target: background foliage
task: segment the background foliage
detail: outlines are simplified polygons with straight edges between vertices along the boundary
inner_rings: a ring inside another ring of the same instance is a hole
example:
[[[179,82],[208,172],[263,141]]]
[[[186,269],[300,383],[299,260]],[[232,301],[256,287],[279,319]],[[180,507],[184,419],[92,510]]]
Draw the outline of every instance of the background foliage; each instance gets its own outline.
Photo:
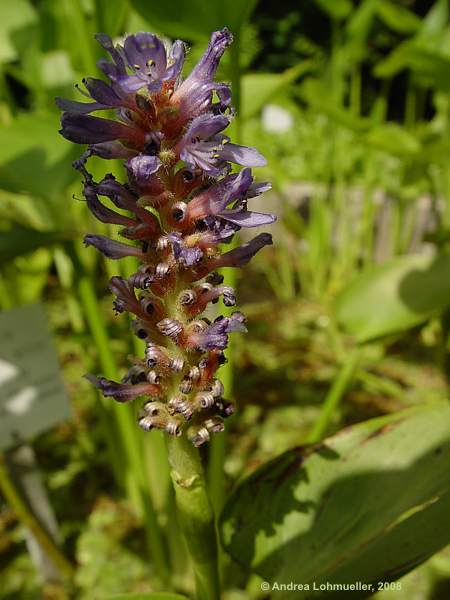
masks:
[[[258,258],[237,285],[244,312],[249,316],[249,334],[235,342],[226,378],[240,409],[227,434],[205,454],[213,500],[218,509],[237,482],[250,475],[231,497],[222,516],[222,537],[229,554],[222,561],[227,600],[264,598],[258,577],[311,579],[319,557],[327,566],[327,575],[376,580],[404,575],[401,590],[378,591],[377,599],[448,599],[450,588],[448,485],[448,400],[450,305],[450,30],[448,0],[234,0],[230,2],[127,0],[3,0],[0,9],[0,305],[3,310],[38,300],[45,302],[75,418],[32,441],[63,535],[63,552],[78,568],[71,584],[41,584],[25,550],[23,528],[5,501],[0,505],[1,599],[88,599],[131,591],[142,593],[171,588],[182,595],[191,592],[191,581],[175,515],[163,440],[156,432],[146,436],[135,428],[133,411],[102,403],[81,376],[86,372],[103,372],[108,378],[120,377],[127,354],[140,349],[125,323],[113,318],[106,286],[112,267],[80,245],[84,232],[102,232],[80,200],[80,181],[70,165],[79,152],[60,137],[54,96],[77,97],[73,83],[96,73],[95,61],[102,56],[92,37],[97,30],[116,36],[145,29],[189,41],[189,65],[199,57],[211,30],[228,25],[237,38],[219,76],[232,82],[236,108],[235,137],[260,149],[269,163],[257,176],[272,181],[271,210],[279,215],[274,249]],[[363,423],[331,439],[327,455],[320,446],[311,451],[290,450],[359,422]],[[282,469],[289,469],[283,484],[290,492],[274,503]],[[374,545],[361,555],[359,544],[370,539]],[[280,549],[288,530],[293,539]],[[330,504],[323,503],[327,490],[332,492]],[[131,259],[124,271],[133,272]]]

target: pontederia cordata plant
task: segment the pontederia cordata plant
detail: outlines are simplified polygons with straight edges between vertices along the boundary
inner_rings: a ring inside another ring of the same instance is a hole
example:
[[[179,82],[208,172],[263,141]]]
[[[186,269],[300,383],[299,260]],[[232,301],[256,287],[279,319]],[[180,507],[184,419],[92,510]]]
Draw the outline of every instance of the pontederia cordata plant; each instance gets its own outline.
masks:
[[[98,34],[97,39],[110,55],[113,62],[103,59],[98,64],[111,83],[89,77],[83,81],[90,103],[57,99],[63,112],[61,134],[69,140],[89,147],[74,165],[84,176],[83,193],[90,211],[102,222],[121,226],[120,235],[133,243],[122,243],[101,235],[86,235],[85,242],[113,260],[134,255],[143,264],[128,280],[117,275],[110,280],[116,313],[132,312],[134,333],[146,343],[145,356],[137,357],[121,382],[90,376],[90,380],[105,395],[121,403],[145,397],[138,423],[145,430],[159,429],[167,432],[169,455],[180,518],[194,564],[198,597],[211,600],[218,597],[217,555],[213,516],[196,447],[206,444],[212,434],[224,430],[223,419],[233,413],[233,405],[223,398],[223,387],[215,372],[225,360],[229,332],[245,331],[245,316],[239,311],[210,320],[201,316],[209,304],[222,300],[227,308],[236,304],[234,289],[222,283],[221,267],[242,267],[272,239],[269,233],[261,233],[246,243],[227,251],[222,249],[241,228],[272,224],[275,216],[247,210],[247,201],[270,188],[268,183],[255,183],[250,168],[266,164],[264,159],[255,149],[232,143],[223,132],[233,119],[230,85],[213,81],[221,57],[233,38],[227,28],[213,33],[205,53],[186,79],[180,77],[186,51],[185,44],[177,39],[169,48],[154,34],[140,33],[126,37],[123,44],[114,45],[108,35]],[[128,181],[121,183],[109,173],[99,182],[88,172],[87,161],[93,155],[106,159],[124,159]],[[91,112],[115,109],[116,120],[91,116]],[[99,198],[106,198],[128,216],[105,205]],[[232,164],[245,167],[233,173]]]

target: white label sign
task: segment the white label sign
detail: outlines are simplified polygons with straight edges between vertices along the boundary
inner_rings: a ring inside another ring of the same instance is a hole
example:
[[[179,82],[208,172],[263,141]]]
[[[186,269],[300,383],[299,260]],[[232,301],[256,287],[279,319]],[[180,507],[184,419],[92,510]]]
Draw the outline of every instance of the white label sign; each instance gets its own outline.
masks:
[[[65,392],[61,373],[43,306],[36,304],[0,313],[0,449],[5,449],[28,437],[41,432],[71,416],[69,404]]]

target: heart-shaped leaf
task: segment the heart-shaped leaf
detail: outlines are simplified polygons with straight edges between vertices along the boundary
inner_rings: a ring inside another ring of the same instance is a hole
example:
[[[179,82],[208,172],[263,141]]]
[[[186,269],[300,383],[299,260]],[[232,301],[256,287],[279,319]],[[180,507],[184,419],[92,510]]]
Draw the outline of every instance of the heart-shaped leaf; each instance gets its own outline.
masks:
[[[339,323],[360,342],[366,342],[379,337],[396,333],[417,325],[443,310],[450,304],[450,255],[446,254],[436,257],[417,255],[406,255],[368,269],[357,276],[336,299],[336,316]]]
[[[329,584],[362,582],[368,587],[358,591],[355,597],[361,598],[376,590],[376,582],[396,579],[415,567],[450,542],[450,405],[446,402],[436,402],[365,422],[344,430],[314,447],[292,449],[264,465],[244,481],[231,496],[221,516],[220,527],[225,548],[236,561],[265,578],[270,585],[277,584],[277,598],[290,600],[310,597],[314,584],[317,588],[313,597],[345,597],[320,588]],[[279,584],[303,583],[304,589],[282,591]],[[350,589],[344,595],[353,597]]]

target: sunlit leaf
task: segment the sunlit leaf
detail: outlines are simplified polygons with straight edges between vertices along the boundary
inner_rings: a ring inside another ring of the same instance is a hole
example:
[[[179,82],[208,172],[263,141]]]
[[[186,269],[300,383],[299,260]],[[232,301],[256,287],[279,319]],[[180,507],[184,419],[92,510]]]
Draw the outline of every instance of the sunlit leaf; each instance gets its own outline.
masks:
[[[243,118],[249,118],[258,112],[272,97],[281,92],[291,83],[311,68],[311,63],[306,61],[296,66],[291,68],[280,74],[274,73],[255,73],[244,75],[242,79],[242,114]]]
[[[0,62],[5,62],[15,60],[18,56],[18,50],[26,41],[28,28],[37,22],[37,14],[31,3],[26,0],[2,0],[1,7],[0,32]]]
[[[347,18],[353,9],[353,6],[350,0],[315,0],[322,10],[328,14],[331,19],[341,20]]]
[[[356,116],[348,110],[340,107],[330,96],[329,91],[325,85],[321,82],[313,79],[309,79],[302,84],[299,92],[301,97],[320,113],[324,113],[333,119],[336,123],[341,125],[354,131],[364,132],[368,125],[368,121],[362,118]]]
[[[448,0],[437,0],[431,4],[431,8],[423,19],[421,28],[415,38],[428,45],[433,44],[439,41],[440,34],[443,33],[448,24],[449,16],[449,7]]]
[[[419,324],[443,310],[450,304],[450,254],[434,257],[415,254],[396,258],[384,264],[369,268],[354,279],[336,299],[336,315],[339,323],[360,342],[368,341],[382,336],[400,332]]]
[[[419,17],[405,7],[397,3],[390,0],[381,0],[377,6],[377,14],[384,23],[393,30],[403,34],[411,34],[416,32],[419,28],[422,22]]]
[[[405,156],[412,155],[420,151],[421,147],[419,140],[410,132],[401,126],[395,123],[386,123],[370,128],[363,138],[363,142],[376,148],[398,156]]]
[[[9,125],[2,127],[2,142],[0,146],[0,187],[10,192],[28,193],[44,197],[48,197],[60,191],[76,178],[76,173],[71,166],[71,159],[76,157],[79,153],[79,149],[68,143],[58,134],[59,120],[56,115],[26,113],[21,115]]]
[[[310,598],[313,584],[363,582],[376,588],[376,582],[396,580],[450,542],[450,406],[446,401],[433,403],[368,421],[344,430],[315,447],[292,449],[264,465],[240,484],[229,500],[222,515],[220,527],[225,548],[238,563],[256,572],[271,584],[298,582],[311,585],[310,589],[277,591],[276,596],[285,600]],[[343,598],[342,593],[323,592],[314,592],[314,597]],[[359,592],[355,597],[362,598],[369,594]],[[353,597],[350,591],[344,597]]]
[[[378,0],[363,0],[355,9],[345,24],[345,28],[348,36],[349,58],[361,60],[367,52],[369,47],[367,42],[373,23],[375,19]]]

